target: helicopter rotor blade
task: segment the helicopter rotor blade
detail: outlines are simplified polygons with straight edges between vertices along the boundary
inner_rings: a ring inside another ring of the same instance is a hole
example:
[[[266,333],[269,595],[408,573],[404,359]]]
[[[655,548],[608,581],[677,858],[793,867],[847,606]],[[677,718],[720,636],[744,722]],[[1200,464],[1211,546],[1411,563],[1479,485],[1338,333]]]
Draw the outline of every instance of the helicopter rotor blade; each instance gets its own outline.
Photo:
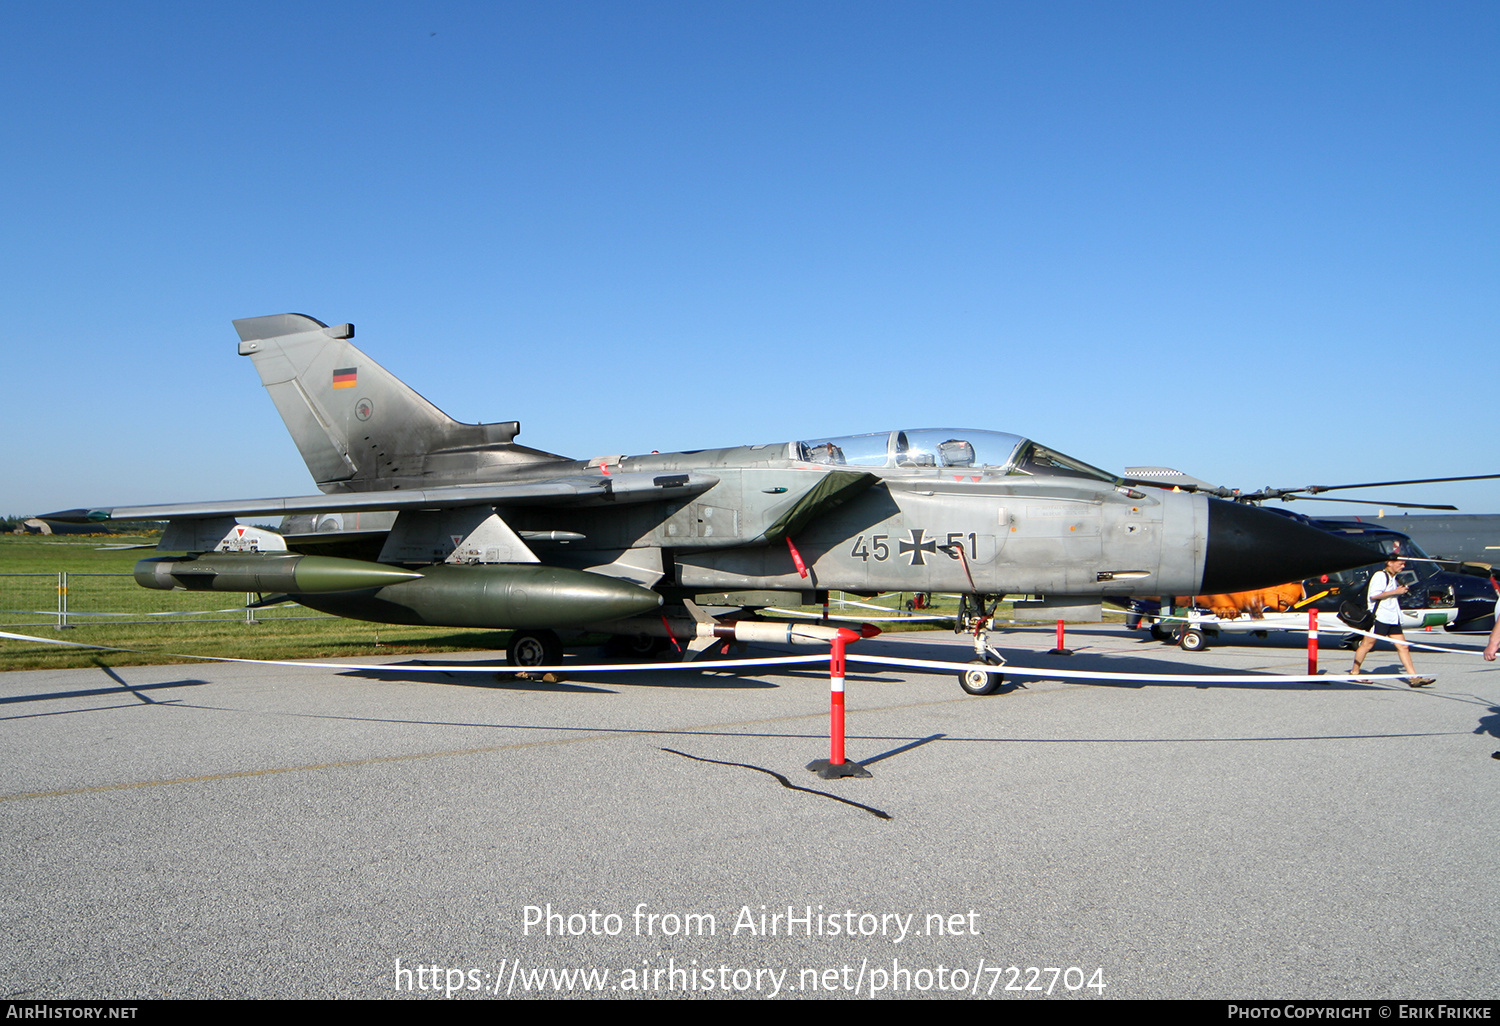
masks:
[[[1295,500],[1352,503],[1413,509],[1424,509],[1450,511],[1457,511],[1457,506],[1442,504],[1427,504],[1392,501],[1384,501],[1362,500],[1316,496],[1301,496],[1288,494],[1280,497],[1281,501],[1289,502]]]
[[[1163,480],[1151,477],[1124,477],[1119,481],[1126,486],[1140,485],[1209,495],[1224,499],[1245,503],[1258,503],[1270,500],[1289,501],[1319,497],[1328,491],[1360,488],[1442,483],[1498,479],[1500,474],[1489,474],[1423,479],[1355,483],[1340,485],[1312,485],[1294,488],[1275,488],[1268,486],[1258,490],[1246,492],[1192,480]],[[1446,504],[1432,504],[1327,498],[1321,501],[1336,501],[1402,508],[1456,511],[1457,507]]]
[[[1288,500],[1297,497],[1295,493],[1306,493],[1310,496],[1334,490],[1374,487],[1379,487],[1495,479],[1500,478],[1500,474],[1490,474],[1439,478],[1356,483],[1332,486],[1312,485],[1295,488],[1274,488],[1268,487],[1242,495],[1242,499],[1255,502],[1276,499]],[[1443,506],[1414,506],[1411,508],[1454,508]],[[1384,505],[1401,505],[1398,503],[1384,503]]]
[[[1334,486],[1308,486],[1305,490],[1314,493],[1338,489],[1374,487],[1419,484],[1442,483],[1464,481],[1493,479],[1500,478],[1500,474],[1466,476],[1383,482],[1359,483]]]
[[[1331,486],[1314,485],[1294,490],[1305,491],[1315,494],[1328,491],[1357,488],[1376,487],[1439,483],[1493,479],[1500,478],[1500,474],[1488,474],[1456,477],[1452,477],[1359,483]]]

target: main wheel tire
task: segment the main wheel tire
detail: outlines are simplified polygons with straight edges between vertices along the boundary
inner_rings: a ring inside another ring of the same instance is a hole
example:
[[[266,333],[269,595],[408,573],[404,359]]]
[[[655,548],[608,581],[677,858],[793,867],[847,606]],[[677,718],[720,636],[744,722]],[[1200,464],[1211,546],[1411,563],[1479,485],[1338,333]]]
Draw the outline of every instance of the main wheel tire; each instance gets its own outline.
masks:
[[[1166,642],[1173,640],[1174,631],[1158,623],[1150,626],[1150,633],[1151,637],[1159,641]]]
[[[959,674],[960,685],[966,693],[976,696],[983,696],[995,693],[1000,687],[1003,681],[1002,675],[989,669],[989,664],[976,660],[965,670]]]
[[[1207,642],[1203,632],[1195,630],[1186,630],[1182,635],[1180,645],[1182,649],[1192,652],[1200,651],[1207,647]]]
[[[556,633],[550,630],[539,631],[518,631],[513,634],[506,648],[507,660],[511,666],[528,667],[556,665],[560,663],[562,656],[562,645]]]

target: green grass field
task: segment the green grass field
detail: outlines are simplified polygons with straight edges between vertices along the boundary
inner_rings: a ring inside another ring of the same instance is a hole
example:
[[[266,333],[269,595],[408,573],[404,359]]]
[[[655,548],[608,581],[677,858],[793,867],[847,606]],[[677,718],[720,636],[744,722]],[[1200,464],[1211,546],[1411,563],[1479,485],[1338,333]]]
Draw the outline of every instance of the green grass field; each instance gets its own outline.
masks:
[[[131,543],[155,543],[153,537],[0,535],[0,618],[0,631],[74,643],[132,649],[126,652],[106,652],[0,638],[0,671],[109,665],[146,665],[192,662],[191,655],[263,659],[335,658],[503,649],[510,633],[505,631],[391,626],[327,617],[289,603],[254,611],[255,622],[247,622],[243,595],[141,589],[130,577],[91,576],[129,574],[137,561],[154,555],[154,550],[107,548]],[[57,573],[68,572],[68,628],[57,628]]]
[[[129,572],[139,559],[154,555],[150,549],[111,549],[106,551],[104,547],[156,543],[157,535],[48,536],[0,534],[0,573],[55,573],[61,570],[85,572]]]
[[[386,655],[421,654],[504,649],[509,631],[475,629],[402,627],[326,617],[290,603],[254,611],[254,622],[247,622],[243,594],[151,590],[137,586],[128,575],[137,561],[155,554],[152,549],[121,549],[128,544],[154,544],[154,536],[0,536],[0,632],[129,650],[108,652],[0,638],[0,671],[109,665],[148,665],[192,662],[192,656],[267,659],[345,658]],[[842,609],[834,592],[831,613],[873,620],[885,631],[943,628],[944,624],[925,621],[903,624],[880,619],[887,614],[852,603],[868,601],[851,597]],[[57,627],[58,572],[68,573],[68,627]],[[950,614],[956,610],[956,599],[935,595],[929,613]],[[911,596],[903,593],[869,601],[897,612]],[[1007,602],[999,615],[1010,615]]]

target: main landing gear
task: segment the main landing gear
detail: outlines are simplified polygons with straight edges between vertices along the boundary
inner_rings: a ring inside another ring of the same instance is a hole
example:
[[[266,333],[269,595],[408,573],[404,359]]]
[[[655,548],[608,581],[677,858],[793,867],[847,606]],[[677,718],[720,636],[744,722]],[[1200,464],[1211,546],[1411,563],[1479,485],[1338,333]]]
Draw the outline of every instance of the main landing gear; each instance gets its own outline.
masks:
[[[514,632],[506,648],[507,661],[512,666],[520,668],[558,665],[562,659],[563,649],[558,635],[553,630],[524,630]]]

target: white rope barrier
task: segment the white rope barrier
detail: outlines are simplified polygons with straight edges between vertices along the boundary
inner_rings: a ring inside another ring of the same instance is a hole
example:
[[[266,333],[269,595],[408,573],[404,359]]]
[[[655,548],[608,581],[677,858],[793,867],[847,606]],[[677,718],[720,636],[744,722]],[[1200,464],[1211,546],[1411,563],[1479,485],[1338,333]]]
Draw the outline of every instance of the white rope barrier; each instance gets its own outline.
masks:
[[[702,662],[570,664],[543,666],[516,666],[506,663],[479,666],[444,663],[438,665],[342,663],[287,660],[265,660],[172,653],[162,653],[173,657],[219,662],[320,669],[403,672],[568,674],[679,670],[710,670],[828,663],[828,655],[787,656]],[[1316,675],[1244,674],[1148,674],[1125,672],[1071,670],[1049,667],[1030,667],[1008,664],[990,667],[990,672],[1015,676],[1087,680],[1210,683],[1264,683],[1271,681],[1290,683],[1403,679],[1401,674],[1338,674]],[[865,665],[901,667],[959,674],[972,667],[971,663],[871,655],[847,655],[846,661]],[[139,650],[93,645],[1,632],[0,638],[61,646],[143,654]]]
[[[1412,640],[1411,636],[1403,633],[1404,643],[1410,647],[1439,652],[1462,655],[1481,654],[1482,648],[1457,648],[1441,646]],[[1356,629],[1339,620],[1337,627],[1320,626],[1319,631],[1323,634],[1347,634],[1374,638],[1396,643],[1389,635],[1382,635]],[[1309,632],[1309,627],[1289,624],[1273,624],[1261,629],[1305,634]],[[1152,618],[1164,622],[1183,623],[1191,627],[1201,625],[1203,621],[1193,621],[1174,616]],[[1479,636],[1489,637],[1487,632],[1481,632]],[[1210,627],[1217,626],[1213,624],[1206,624]]]
[[[1263,683],[1272,680],[1285,683],[1363,680],[1395,680],[1404,678],[1406,674],[1337,674],[1307,675],[1253,674],[1152,674],[1069,670],[1050,667],[1027,667],[1008,663],[989,667],[991,672],[1012,676],[1117,681],[1240,683]],[[973,664],[899,658],[848,655],[847,662],[935,669],[952,672],[973,668]]]
[[[1370,637],[1395,643],[1390,636],[1357,629],[1338,619],[1336,613],[1332,617],[1333,623],[1322,623],[1319,628],[1320,634],[1345,634]],[[1192,619],[1179,615],[1145,614],[1141,619],[1167,624],[1181,624],[1188,628],[1217,627],[1218,623]],[[1451,654],[1469,655],[1482,653],[1482,648],[1457,648],[1434,645],[1426,642],[1413,641],[1411,635],[1403,632],[1403,641],[1410,647]],[[1306,626],[1280,622],[1255,629],[1307,634],[1310,629]],[[1488,638],[1490,632],[1448,632],[1462,635]],[[1425,628],[1413,627],[1412,632],[1425,631]],[[1228,633],[1246,633],[1238,629]]]

